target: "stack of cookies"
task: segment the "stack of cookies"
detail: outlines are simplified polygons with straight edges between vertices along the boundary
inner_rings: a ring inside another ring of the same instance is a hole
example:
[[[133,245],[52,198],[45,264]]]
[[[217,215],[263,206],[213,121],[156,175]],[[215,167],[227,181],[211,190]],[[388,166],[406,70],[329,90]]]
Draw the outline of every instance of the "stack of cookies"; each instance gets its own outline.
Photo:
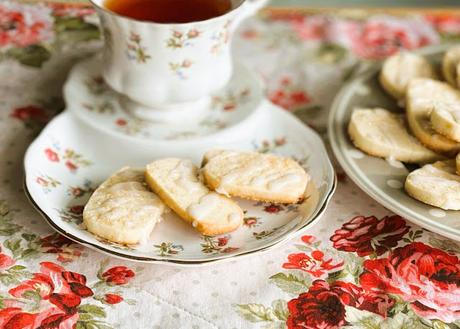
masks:
[[[414,198],[427,204],[447,210],[460,210],[460,129],[460,60],[460,46],[449,50],[444,56],[441,70],[445,81],[441,81],[433,65],[420,55],[405,52],[394,55],[386,60],[380,73],[380,83],[384,90],[396,100],[401,107],[405,107],[405,113],[394,113],[382,108],[357,109],[353,112],[348,128],[349,134],[355,146],[370,155],[385,158],[389,160],[422,165],[420,169],[412,171],[408,176],[405,183],[406,192]]]
[[[157,160],[142,169],[123,168],[112,176],[94,192],[84,209],[83,220],[87,230],[100,237],[120,244],[137,244],[146,241],[157,223],[161,221],[163,213],[169,208],[203,235],[217,235],[227,233],[237,229],[243,224],[244,212],[232,197],[283,204],[296,203],[303,200],[310,177],[294,159],[268,154],[215,150],[204,154],[201,168],[196,167],[189,159],[169,158]]]

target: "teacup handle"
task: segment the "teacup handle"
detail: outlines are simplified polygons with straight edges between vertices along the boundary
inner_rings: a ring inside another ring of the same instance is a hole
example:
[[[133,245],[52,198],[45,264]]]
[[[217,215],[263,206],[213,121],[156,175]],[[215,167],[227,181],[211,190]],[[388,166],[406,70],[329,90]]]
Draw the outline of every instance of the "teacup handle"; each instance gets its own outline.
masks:
[[[253,15],[262,8],[270,1],[268,0],[246,0],[242,5],[243,7],[239,14],[234,20],[232,24],[232,27],[234,31],[240,24],[243,20]]]

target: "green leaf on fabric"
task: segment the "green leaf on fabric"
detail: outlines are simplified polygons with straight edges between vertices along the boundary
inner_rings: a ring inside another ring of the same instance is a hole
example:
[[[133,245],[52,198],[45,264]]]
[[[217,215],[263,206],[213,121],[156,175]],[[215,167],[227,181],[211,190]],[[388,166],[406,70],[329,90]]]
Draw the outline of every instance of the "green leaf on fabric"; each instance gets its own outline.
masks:
[[[363,271],[363,265],[364,259],[355,255],[356,254],[350,253],[341,253],[340,255],[344,262],[345,266],[343,270],[343,272],[350,276],[354,279],[355,283],[359,283],[359,277],[360,275]]]
[[[7,215],[10,211],[8,204],[4,200],[0,200],[0,216],[3,216]]]
[[[376,314],[370,312],[357,309],[349,306],[345,306],[346,312],[346,320],[350,325],[343,327],[347,329],[392,329],[396,328],[401,329],[422,329],[435,328],[432,322],[428,324],[416,315],[413,311],[401,312],[395,314],[384,319],[384,318]],[[446,329],[450,327],[440,327],[436,329]]]
[[[12,253],[15,259],[26,259],[34,256],[39,253],[40,247],[39,241],[40,241],[39,237],[34,234],[22,234],[20,238],[10,238],[4,242],[4,246],[9,249]],[[25,238],[27,238],[26,242],[27,242],[26,246],[23,246],[23,242]]]
[[[68,41],[80,42],[100,39],[100,34],[99,29],[96,25],[86,22],[83,18],[79,17],[57,17],[55,20],[55,30],[58,34],[59,41],[70,42]]]
[[[2,271],[0,271],[0,283],[4,285],[5,286],[7,286],[15,284],[19,284],[23,280],[31,277],[32,275],[30,272],[26,271],[24,266],[18,265],[16,265]]]
[[[124,300],[127,304],[132,305],[136,305],[137,303],[137,301],[132,299],[126,299]]]
[[[80,321],[79,320],[76,324],[76,327],[74,328],[79,329],[89,329],[89,328],[86,324],[86,322]]]
[[[276,321],[277,318],[272,309],[261,304],[240,304],[235,306],[238,313],[247,320],[251,322],[269,322]]]
[[[57,33],[62,32],[70,30],[85,30],[89,28],[95,28],[96,26],[92,24],[88,23],[81,17],[56,17],[55,19],[54,28]]]
[[[81,315],[76,325],[76,329],[112,329],[114,328],[102,322],[91,320],[82,320]]]
[[[101,307],[94,305],[88,304],[83,305],[79,306],[78,311],[79,309],[79,313],[86,313],[90,314],[95,317],[106,317],[106,313],[104,309]]]
[[[6,51],[5,56],[9,58],[13,58],[22,64],[28,66],[39,68],[51,57],[51,53],[44,47],[40,45],[32,45],[27,47],[19,48],[12,48]]]
[[[441,32],[440,34],[442,42],[449,43],[455,42],[459,42],[460,40],[460,35],[459,35],[455,33],[443,33]]]
[[[299,250],[301,251],[310,252],[313,250],[310,246],[298,244],[293,245]]]
[[[437,320],[432,320],[432,324],[431,324],[433,329],[451,329],[451,327],[447,324],[441,321]]]
[[[12,252],[13,256],[13,258],[18,258],[21,253],[21,239],[16,239],[10,238],[4,242],[4,246]]]
[[[24,270],[25,268],[26,270],[26,267],[21,265],[14,265],[16,266],[11,266],[13,267],[9,268],[9,271],[15,272]]]
[[[262,326],[262,329],[286,329],[287,327],[286,323],[285,322],[281,322],[277,321],[279,322],[271,322],[267,323]]]
[[[346,49],[340,45],[333,43],[323,43],[319,48],[316,53],[316,58],[321,62],[329,64],[333,64],[341,62],[346,56],[348,53],[347,49]]]
[[[279,273],[270,277],[269,279],[276,284],[279,288],[288,293],[298,295],[304,292],[308,291],[311,284],[311,279],[307,276],[302,277],[292,274]]]
[[[104,273],[105,269],[107,266],[109,262],[109,258],[108,260],[107,258],[100,262],[100,266],[97,273],[97,276],[99,280],[104,281],[104,277],[103,279],[102,275]]]
[[[409,232],[408,237],[405,237],[403,240],[404,242],[409,243],[413,242],[422,237],[423,234],[423,230],[419,230],[413,231],[413,230]]]
[[[14,234],[19,231],[19,230],[23,227],[19,225],[12,222],[13,220],[12,213],[8,205],[5,200],[0,200],[0,236],[10,236]]]
[[[286,321],[289,315],[288,307],[287,306],[287,302],[283,300],[280,299],[273,302],[272,303],[272,308],[275,315],[279,320]]]
[[[29,258],[39,253],[39,251],[35,249],[27,249],[23,251],[22,256],[22,257],[20,258],[25,259]]]
[[[346,315],[345,320],[351,325],[344,328],[363,329],[381,329],[381,325],[383,318],[373,313],[367,311],[359,310],[353,307],[345,306],[346,311]]]
[[[337,271],[335,272],[329,273],[328,277],[327,278],[327,282],[330,284],[334,283],[334,282],[342,279],[346,277],[347,277],[347,273],[344,271]]]
[[[27,299],[36,300],[41,300],[41,297],[39,292],[35,290],[30,290],[23,293],[22,296],[23,297]]]
[[[79,320],[82,321],[88,321],[93,319],[93,316],[91,314],[87,313],[79,313]]]
[[[33,234],[23,233],[21,236],[27,241],[34,241],[32,240],[36,239],[37,235]]]

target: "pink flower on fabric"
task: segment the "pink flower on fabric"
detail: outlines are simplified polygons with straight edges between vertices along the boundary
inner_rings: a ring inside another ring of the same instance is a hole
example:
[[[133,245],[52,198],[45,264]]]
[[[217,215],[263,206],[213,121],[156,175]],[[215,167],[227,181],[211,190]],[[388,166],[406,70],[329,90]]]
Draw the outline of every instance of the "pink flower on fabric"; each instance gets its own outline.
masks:
[[[16,2],[2,2],[0,5],[0,47],[24,47],[51,40],[54,36],[53,27],[53,22],[50,9],[44,6],[30,5],[20,4]]]
[[[387,258],[364,261],[364,272],[360,277],[360,283],[365,290],[373,292],[384,292],[398,295],[405,301],[410,303],[414,311],[422,317],[430,319],[438,319],[447,323],[453,322],[460,319],[460,263],[458,257],[419,242],[415,242],[403,247],[398,248],[391,252]]]
[[[315,277],[321,277],[329,271],[342,267],[344,263],[343,261],[336,262],[333,258],[324,256],[326,255],[321,250],[313,250],[310,255],[304,253],[300,253],[292,254],[288,255],[288,262],[283,264],[282,267],[286,269],[296,269],[301,270],[310,274]]]

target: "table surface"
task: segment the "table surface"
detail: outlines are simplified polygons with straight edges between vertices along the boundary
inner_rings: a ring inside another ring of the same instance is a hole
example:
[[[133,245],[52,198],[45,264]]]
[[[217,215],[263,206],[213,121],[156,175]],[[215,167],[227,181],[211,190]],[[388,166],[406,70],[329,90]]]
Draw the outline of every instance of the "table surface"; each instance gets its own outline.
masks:
[[[358,189],[337,165],[339,187],[325,216],[299,237],[267,253],[228,263],[193,269],[141,264],[111,258],[74,243],[53,232],[27,201],[22,188],[22,159],[27,147],[47,122],[64,107],[61,95],[62,84],[72,63],[101,48],[94,12],[91,8],[56,5],[31,5],[2,1],[0,5],[0,260],[0,328],[114,328],[350,328],[428,328],[447,329],[460,327],[460,248],[457,243],[422,229],[383,208]],[[327,112],[335,94],[361,62],[380,60],[402,48],[410,49],[460,38],[460,16],[444,14],[393,16],[360,12],[359,16],[293,13],[269,11],[246,22],[238,31],[234,43],[234,53],[267,80],[267,97],[298,116],[325,137]],[[283,211],[278,207],[267,207],[267,212]]]

